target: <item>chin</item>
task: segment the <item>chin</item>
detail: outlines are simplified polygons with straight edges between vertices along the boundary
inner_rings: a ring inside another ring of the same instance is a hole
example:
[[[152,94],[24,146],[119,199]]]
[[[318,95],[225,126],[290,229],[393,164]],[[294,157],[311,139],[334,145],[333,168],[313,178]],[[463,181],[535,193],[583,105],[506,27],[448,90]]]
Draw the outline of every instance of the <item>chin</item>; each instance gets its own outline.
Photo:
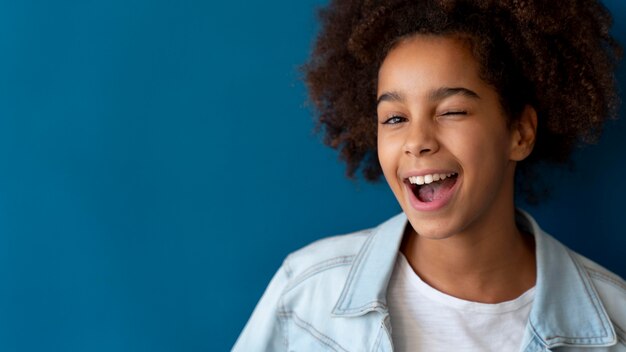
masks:
[[[454,233],[453,233],[446,231],[436,230],[432,231],[426,230],[416,230],[416,232],[420,238],[432,240],[444,240],[454,236]]]
[[[454,230],[450,225],[450,221],[438,220],[416,219],[412,219],[412,216],[406,212],[409,222],[414,230],[420,238],[436,240],[441,240],[449,238],[453,236],[460,231]]]

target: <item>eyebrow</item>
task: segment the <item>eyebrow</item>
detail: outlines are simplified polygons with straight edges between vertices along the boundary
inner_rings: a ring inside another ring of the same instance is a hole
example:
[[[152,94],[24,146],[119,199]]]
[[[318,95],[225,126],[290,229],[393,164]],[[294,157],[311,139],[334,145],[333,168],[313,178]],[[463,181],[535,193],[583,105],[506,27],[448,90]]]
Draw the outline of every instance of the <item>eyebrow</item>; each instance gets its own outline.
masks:
[[[377,100],[377,105],[381,105],[379,104],[386,101],[393,102],[404,102],[404,96],[400,93],[393,91],[391,92],[386,92],[381,95]]]
[[[469,89],[461,87],[443,87],[438,89],[431,91],[429,95],[429,100],[436,101],[444,99],[454,95],[461,95],[469,98],[476,99],[480,99],[480,96],[475,92]]]
[[[469,98],[476,99],[480,99],[480,96],[475,92],[469,89],[461,87],[442,87],[437,89],[433,90],[429,93],[428,98],[431,101],[437,101],[442,100],[451,96],[457,95],[461,95]],[[395,91],[383,93],[377,100],[377,105],[384,101],[395,102],[404,102],[405,98],[403,94]]]

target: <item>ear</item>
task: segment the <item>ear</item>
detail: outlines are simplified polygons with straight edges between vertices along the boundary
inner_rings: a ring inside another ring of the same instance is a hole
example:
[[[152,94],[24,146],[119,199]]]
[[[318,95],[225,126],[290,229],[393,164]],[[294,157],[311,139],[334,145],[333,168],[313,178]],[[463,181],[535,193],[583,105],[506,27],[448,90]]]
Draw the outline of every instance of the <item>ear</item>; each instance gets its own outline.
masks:
[[[512,127],[511,132],[511,142],[510,159],[516,161],[520,161],[526,158],[532,151],[536,141],[537,125],[537,115],[535,110],[531,105],[526,105],[519,118]]]

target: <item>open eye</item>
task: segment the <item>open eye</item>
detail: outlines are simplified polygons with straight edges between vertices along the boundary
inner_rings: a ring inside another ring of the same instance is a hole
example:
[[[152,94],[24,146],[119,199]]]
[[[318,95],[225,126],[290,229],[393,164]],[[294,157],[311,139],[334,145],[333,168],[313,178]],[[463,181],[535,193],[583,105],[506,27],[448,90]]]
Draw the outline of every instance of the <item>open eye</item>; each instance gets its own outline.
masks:
[[[397,116],[392,116],[383,122],[381,123],[384,124],[391,124],[391,125],[400,123],[405,121],[406,119],[405,117],[399,116],[395,115]]]

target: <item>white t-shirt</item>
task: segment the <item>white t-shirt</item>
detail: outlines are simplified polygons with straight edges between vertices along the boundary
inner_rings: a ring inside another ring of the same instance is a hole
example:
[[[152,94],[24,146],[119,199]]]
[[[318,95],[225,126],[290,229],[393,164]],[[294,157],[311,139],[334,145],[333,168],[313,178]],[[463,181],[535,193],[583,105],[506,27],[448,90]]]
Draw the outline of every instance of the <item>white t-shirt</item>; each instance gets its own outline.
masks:
[[[519,351],[534,296],[534,287],[530,289],[514,300],[495,304],[478,303],[459,299],[438,291],[421,280],[412,269],[403,254],[399,253],[388,287],[387,297],[392,329],[392,339],[395,351],[447,351]]]

